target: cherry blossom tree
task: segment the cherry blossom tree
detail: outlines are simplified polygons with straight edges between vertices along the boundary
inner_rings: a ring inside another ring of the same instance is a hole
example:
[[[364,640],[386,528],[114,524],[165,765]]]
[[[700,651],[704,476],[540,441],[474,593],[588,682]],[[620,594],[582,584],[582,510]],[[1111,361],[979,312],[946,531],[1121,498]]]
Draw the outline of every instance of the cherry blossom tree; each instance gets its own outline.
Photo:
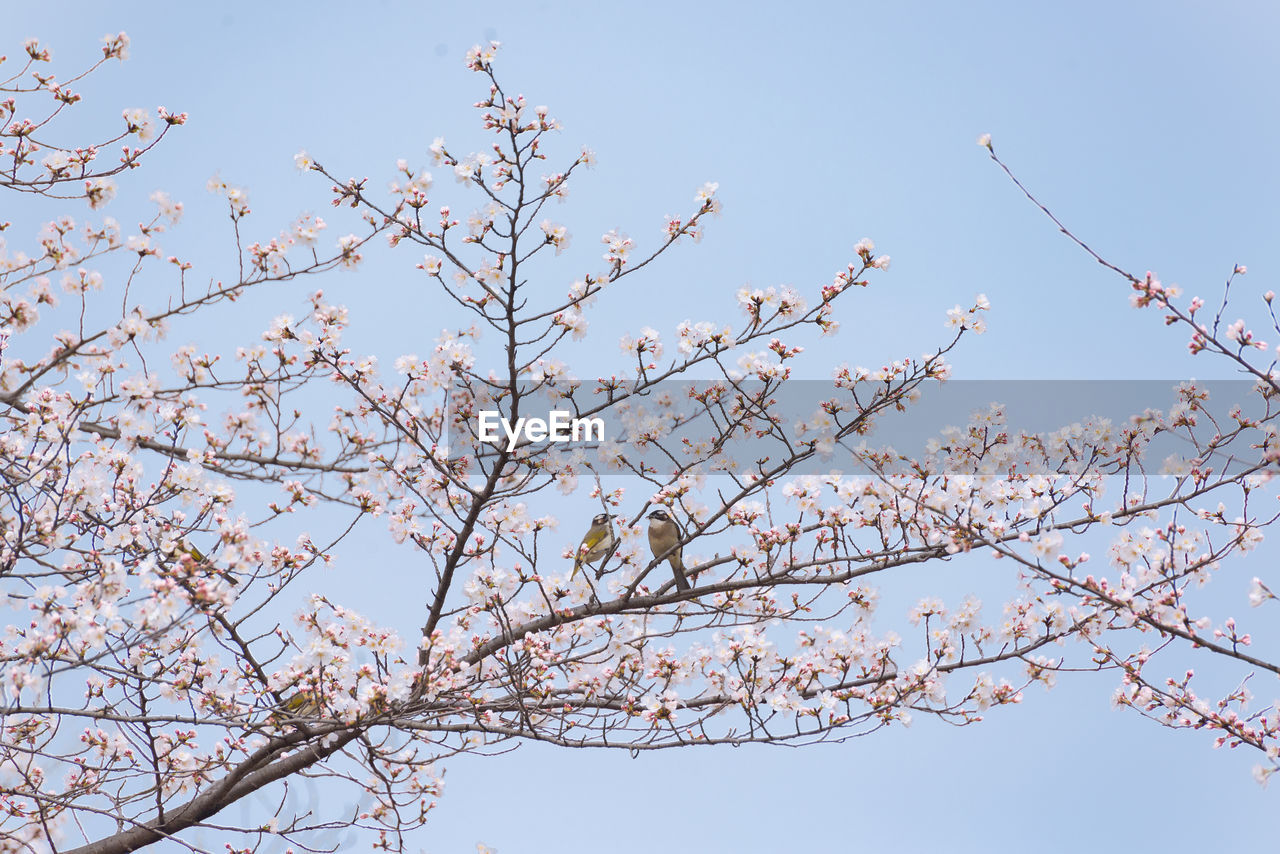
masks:
[[[447,759],[521,740],[634,751],[730,743],[811,743],[862,736],[925,715],[967,725],[1064,669],[1089,669],[1117,682],[1115,701],[1167,727],[1205,729],[1218,743],[1257,749],[1260,780],[1280,769],[1277,708],[1250,704],[1246,680],[1280,667],[1204,589],[1221,573],[1256,575],[1247,605],[1270,606],[1271,586],[1246,559],[1276,515],[1260,508],[1277,455],[1274,365],[1249,323],[1228,313],[1237,266],[1211,320],[1201,300],[1093,256],[1133,288],[1134,304],[1187,331],[1192,352],[1232,364],[1256,382],[1247,402],[1221,417],[1197,385],[1183,383],[1172,406],[1120,423],[1089,419],[1049,433],[1016,432],[996,405],[913,454],[876,444],[874,429],[950,377],[949,353],[985,327],[986,297],[946,313],[947,336],[927,355],[888,354],[877,368],[806,364],[812,340],[838,334],[841,311],[891,265],[864,239],[828,282],[805,288],[728,289],[722,319],[690,319],[667,337],[638,321],[615,366],[575,369],[559,358],[632,278],[646,276],[677,243],[697,241],[720,208],[714,183],[697,190],[687,214],[666,219],[653,241],[607,231],[595,269],[564,269],[571,235],[550,214],[594,156],[557,154],[558,120],[498,83],[494,44],[467,54],[485,92],[476,106],[491,145],[467,154],[436,138],[428,165],[399,161],[388,193],[304,152],[295,165],[332,185],[332,203],[353,231],[329,241],[326,220],[312,214],[255,241],[246,190],[215,179],[234,228],[234,276],[197,285],[192,265],[157,246],[184,208],[162,194],[154,217],[131,233],[109,218],[47,223],[30,254],[3,249],[2,466],[0,851],[126,852],[164,841],[202,851],[189,831],[212,828],[237,852],[310,844],[335,827],[370,833],[379,847],[400,851],[429,816]],[[49,51],[29,41],[0,102],[0,181],[10,191],[88,202],[92,218],[183,113],[124,111],[124,131],[95,146],[57,145],[57,118],[79,98],[45,69]],[[401,355],[389,372],[343,343],[350,315],[320,291],[215,352],[171,340],[220,304],[270,298],[279,283],[353,268],[383,243],[416,268],[446,327],[425,356]],[[308,578],[353,531],[375,533],[418,564],[423,627],[408,637],[310,589]],[[621,423],[625,441],[484,441],[476,414],[495,410],[511,425],[548,407]],[[567,495],[588,499],[615,518],[610,551],[575,574],[580,525],[558,517]],[[1004,585],[997,601],[918,590],[918,568],[943,561]],[[677,519],[690,589],[681,589],[645,537],[646,515],[659,507]],[[287,797],[289,786],[319,777],[350,792],[348,812],[316,814]],[[779,404],[801,375],[828,376],[827,392],[803,413]],[[1178,458],[1153,459],[1156,437],[1176,435],[1189,451]],[[915,606],[886,613],[878,604],[885,589],[909,590]],[[241,821],[228,808],[267,796],[274,804]],[[128,55],[124,34],[106,38],[101,63]],[[427,166],[455,178],[454,188],[438,188]],[[1280,330],[1266,294],[1260,322]],[[1086,544],[1108,552],[1092,571]]]

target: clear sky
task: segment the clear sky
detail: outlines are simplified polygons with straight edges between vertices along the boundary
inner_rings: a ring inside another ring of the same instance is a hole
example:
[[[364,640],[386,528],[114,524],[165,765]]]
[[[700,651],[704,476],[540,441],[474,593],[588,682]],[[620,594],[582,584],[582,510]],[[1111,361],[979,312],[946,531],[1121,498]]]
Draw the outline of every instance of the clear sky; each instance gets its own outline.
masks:
[[[56,4],[11,4],[0,15],[0,53],[16,54],[29,34],[49,42],[63,71],[92,60],[104,32],[128,31],[133,58],[97,74],[79,121],[115,127],[122,107],[163,105],[192,115],[157,151],[112,212],[127,222],[150,190],[162,187],[188,206],[177,241],[214,277],[231,269],[224,209],[203,189],[211,174],[249,187],[259,235],[268,238],[307,208],[327,215],[327,185],[293,169],[292,156],[303,147],[334,172],[388,181],[398,156],[425,165],[427,144],[439,134],[467,149],[482,142],[469,105],[484,93],[461,59],[471,44],[497,38],[501,79],[562,120],[565,156],[588,144],[600,157],[555,215],[572,226],[575,252],[598,256],[597,235],[616,226],[651,244],[665,214],[688,211],[696,187],[716,180],[725,209],[700,246],[684,245],[595,326],[581,356],[615,358],[617,336],[648,324],[670,335],[678,321],[729,316],[740,285],[818,287],[851,257],[854,242],[868,235],[894,262],[859,299],[840,336],[807,365],[816,379],[835,361],[871,363],[918,354],[944,341],[945,310],[985,292],[992,303],[989,334],[965,342],[955,356],[956,377],[994,379],[1227,377],[1226,368],[1188,358],[1183,335],[1128,307],[1127,287],[1060,236],[974,144],[984,131],[1026,184],[1084,239],[1122,266],[1213,299],[1234,264],[1248,264],[1242,293],[1274,289],[1280,264],[1280,146],[1278,8],[1266,3],[692,3],[364,3]],[[417,843],[430,854],[469,853],[480,840],[506,854],[622,852],[1229,850],[1267,850],[1276,840],[1276,793],[1260,790],[1248,774],[1255,757],[1213,751],[1203,734],[1167,731],[1108,705],[1115,677],[1079,675],[964,730],[926,722],[837,746],[668,752],[641,757],[525,747],[502,757],[453,761],[438,814]],[[290,290],[275,311],[300,311],[302,291],[320,285],[355,313],[350,346],[387,353],[424,351],[441,326],[406,253],[377,253],[363,271]],[[370,616],[412,630],[417,593],[401,597],[396,576],[386,573],[372,594],[341,574],[332,570]],[[271,316],[225,317],[253,338]]]

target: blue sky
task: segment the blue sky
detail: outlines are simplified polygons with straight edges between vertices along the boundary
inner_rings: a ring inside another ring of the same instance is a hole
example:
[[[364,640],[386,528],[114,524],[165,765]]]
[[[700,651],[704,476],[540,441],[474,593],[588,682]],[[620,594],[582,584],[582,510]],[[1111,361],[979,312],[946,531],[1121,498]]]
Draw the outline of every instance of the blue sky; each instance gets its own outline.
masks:
[[[249,4],[199,6],[60,4],[57,12],[7,8],[1,52],[15,55],[28,34],[51,43],[62,71],[91,60],[103,33],[127,30],[133,58],[96,75],[77,121],[115,128],[122,107],[163,105],[192,114],[116,201],[121,220],[159,187],[188,205],[183,227],[173,238],[213,277],[229,273],[228,223],[204,184],[213,173],[249,188],[260,236],[271,236],[304,209],[328,215],[326,185],[293,169],[292,154],[303,148],[335,172],[388,181],[398,156],[425,165],[429,141],[440,134],[467,150],[483,142],[469,105],[484,93],[460,60],[471,44],[497,38],[501,79],[562,120],[565,158],[587,143],[600,157],[555,215],[570,224],[580,258],[598,256],[597,235],[616,226],[651,244],[665,214],[686,211],[703,181],[718,181],[725,208],[700,246],[683,245],[644,284],[619,294],[616,313],[598,319],[580,357],[615,358],[617,336],[648,324],[670,335],[680,320],[729,317],[739,285],[819,287],[850,258],[856,240],[869,235],[894,263],[844,316],[843,333],[804,364],[816,379],[837,361],[870,363],[917,354],[944,341],[945,310],[983,291],[992,300],[989,334],[966,341],[954,356],[957,377],[991,379],[1108,379],[1230,376],[1224,367],[1186,356],[1184,335],[1129,307],[1126,287],[1058,234],[974,144],[984,131],[1026,184],[1099,252],[1138,274],[1149,269],[1211,300],[1235,263],[1250,267],[1239,287],[1247,302],[1277,282],[1280,217],[1277,8],[1258,3],[896,3],[723,3]],[[612,851],[824,851],[1148,850],[1259,849],[1274,839],[1274,800],[1247,773],[1255,759],[1212,750],[1203,735],[1169,732],[1108,706],[1114,678],[1080,675],[965,730],[929,724],[818,748],[668,752],[643,758],[527,747],[502,757],[451,762],[445,798],[418,845],[431,854],[469,853],[480,840],[506,854]],[[380,252],[360,274],[328,277],[325,291],[353,308],[352,347],[388,353],[422,351],[441,326],[407,254]],[[300,312],[304,283],[263,316],[225,316],[249,340],[279,311]],[[394,612],[386,621],[415,626],[413,614]],[[373,596],[365,612],[384,619]]]

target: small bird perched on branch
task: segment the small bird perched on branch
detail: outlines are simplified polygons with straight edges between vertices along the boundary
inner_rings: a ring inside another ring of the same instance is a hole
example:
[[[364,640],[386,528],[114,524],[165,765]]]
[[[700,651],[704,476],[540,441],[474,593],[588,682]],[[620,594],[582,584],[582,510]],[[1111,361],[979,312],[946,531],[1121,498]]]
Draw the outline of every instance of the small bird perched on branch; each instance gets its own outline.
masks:
[[[655,558],[665,556],[673,572],[677,589],[684,591],[690,590],[691,586],[686,578],[682,555],[683,547],[679,545],[685,534],[678,524],[665,509],[659,508],[648,514],[649,521],[648,538],[651,550]]]
[[[321,717],[323,711],[315,692],[309,689],[300,689],[280,703],[279,709],[292,717]]]
[[[214,569],[212,562],[200,549],[187,539],[181,539],[176,546],[176,553],[189,559],[193,564],[206,570],[211,570],[213,574],[223,578],[232,586],[238,585],[239,581],[236,577],[228,572]]]
[[[590,564],[608,555],[614,545],[615,540],[612,523],[612,515],[605,513],[601,513],[593,517],[592,525],[582,539],[576,553],[574,569],[570,577],[573,578],[584,563]]]
[[[204,563],[208,560],[205,555],[195,545],[184,539],[177,544],[177,550],[191,558],[195,563],[200,564]]]

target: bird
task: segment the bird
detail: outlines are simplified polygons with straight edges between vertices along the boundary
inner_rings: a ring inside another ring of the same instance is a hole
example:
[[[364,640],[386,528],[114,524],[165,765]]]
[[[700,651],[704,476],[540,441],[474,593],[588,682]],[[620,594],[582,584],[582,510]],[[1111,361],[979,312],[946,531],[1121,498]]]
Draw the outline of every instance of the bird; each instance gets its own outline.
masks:
[[[651,550],[656,559],[665,556],[673,572],[676,588],[684,592],[692,588],[685,575],[685,569],[682,558],[682,546],[678,545],[685,535],[678,524],[665,509],[659,508],[648,514],[649,521],[648,538]]]
[[[196,546],[188,540],[182,538],[175,547],[180,559],[185,556],[195,565],[207,570],[212,569],[212,564],[204,553]],[[229,572],[215,571],[217,575],[224,578],[232,586],[239,585],[239,580]]]
[[[281,702],[278,708],[291,717],[322,717],[323,710],[317,698],[317,694],[313,690],[304,688],[299,690]]]
[[[583,563],[592,563],[606,556],[613,547],[615,542],[612,523],[612,515],[605,513],[600,513],[593,517],[591,526],[582,539],[576,552],[574,568],[570,578],[574,578]]]

